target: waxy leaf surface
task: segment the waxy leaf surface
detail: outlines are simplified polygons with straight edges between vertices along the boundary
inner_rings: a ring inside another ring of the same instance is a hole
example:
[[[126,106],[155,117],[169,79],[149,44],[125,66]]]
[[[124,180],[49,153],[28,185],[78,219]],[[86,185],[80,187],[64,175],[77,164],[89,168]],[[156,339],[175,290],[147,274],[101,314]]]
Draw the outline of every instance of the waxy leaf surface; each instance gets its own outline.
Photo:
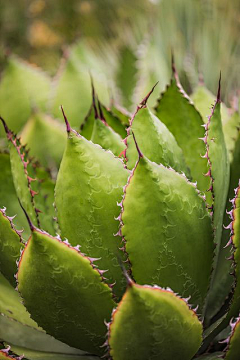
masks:
[[[182,89],[174,77],[170,84],[162,95],[155,109],[156,114],[159,118],[168,128],[175,138],[178,144],[182,149],[187,166],[189,166],[193,180],[197,182],[197,186],[199,190],[205,192],[209,187],[209,179],[203,176],[207,171],[207,160],[200,157],[205,154],[205,146],[203,142],[198,139],[204,137],[204,128],[200,125],[204,124],[201,116]]]
[[[112,293],[108,285],[104,284],[100,274],[93,266],[90,260],[82,255],[77,250],[39,230],[34,229],[28,244],[21,257],[18,274],[19,290],[24,300],[25,305],[32,317],[45,331],[53,336],[57,339],[66,343],[71,346],[97,354],[103,353],[100,346],[103,342],[105,333],[104,319],[109,320],[114,303],[112,299]]]
[[[36,105],[40,110],[45,110],[50,91],[50,79],[41,71],[11,56],[0,83],[0,102],[1,116],[6,117],[9,127],[15,132],[19,132],[30,116],[32,107]],[[4,133],[0,127],[0,136],[3,136]]]
[[[222,296],[222,303],[224,302],[226,295],[223,291],[218,291],[220,283],[215,281],[215,277],[220,270],[221,273],[222,264],[220,260],[224,262],[228,260],[219,255],[225,245],[221,243],[223,226],[223,222],[228,191],[230,170],[227,152],[223,134],[220,110],[221,107],[219,98],[215,104],[208,122],[206,132],[206,137],[207,155],[209,163],[209,175],[211,179],[211,189],[213,200],[213,221],[215,232],[215,241],[216,245],[215,254],[214,267],[210,292],[208,301],[214,305],[215,297],[217,296],[219,302]],[[206,313],[208,318],[209,317],[213,308],[209,305]]]
[[[225,358],[225,360],[238,360],[240,357],[240,320],[238,317],[238,319],[232,328],[231,336],[230,337],[227,352]]]
[[[122,234],[126,242],[126,250],[129,255],[129,259],[132,265],[132,273],[135,280],[141,284],[156,284],[163,287],[169,286],[176,292],[185,297],[191,296],[191,303],[200,306],[200,313],[202,308],[209,284],[213,255],[213,234],[210,217],[207,211],[205,202],[199,195],[194,185],[181,175],[173,170],[149,161],[146,157],[141,157],[126,188],[125,197],[123,201],[122,226]]]
[[[20,235],[16,231],[13,224],[11,219],[8,218],[4,209],[0,209],[0,271],[8,280],[15,287],[15,280],[14,276],[17,271],[17,267],[16,262],[20,256],[20,252],[23,246]]]
[[[120,202],[123,194],[123,186],[126,184],[129,173],[124,167],[122,162],[116,158],[108,151],[103,150],[99,145],[95,145],[77,133],[70,131],[66,149],[60,168],[55,189],[56,199],[57,215],[62,238],[66,237],[73,246],[77,245],[81,245],[81,251],[94,258],[101,258],[98,262],[98,266],[104,270],[108,270],[106,276],[111,284],[116,281],[114,288],[114,293],[121,294],[124,287],[124,281],[121,269],[118,263],[118,257],[123,255],[119,248],[121,244],[121,240],[120,236],[114,236],[118,231],[118,223],[115,219],[119,214],[119,208],[116,202]]]
[[[138,144],[143,154],[147,156],[149,160],[153,161],[158,164],[162,164],[173,168],[179,172],[183,172],[188,175],[189,171],[184,161],[183,154],[174,137],[164,124],[150,111],[148,107],[142,107],[137,111],[135,116],[131,121],[131,130],[134,134]],[[127,139],[127,146],[126,155],[128,168],[132,169],[135,165],[138,158],[138,154],[136,148],[131,132]]]
[[[42,165],[49,167],[59,167],[66,143],[66,135],[65,130],[61,124],[57,121],[46,115],[40,113],[36,113],[29,119],[23,130],[21,134],[21,140],[23,144],[27,144],[28,148],[30,149],[29,154],[34,157],[41,162]]]
[[[186,302],[177,296],[172,292],[158,288],[146,286],[142,286],[132,283],[128,288],[122,300],[113,314],[109,329],[109,338],[110,354],[114,360],[144,360],[148,359],[181,360],[190,360],[195,354],[200,346],[202,339],[202,326],[194,311],[190,310]]]

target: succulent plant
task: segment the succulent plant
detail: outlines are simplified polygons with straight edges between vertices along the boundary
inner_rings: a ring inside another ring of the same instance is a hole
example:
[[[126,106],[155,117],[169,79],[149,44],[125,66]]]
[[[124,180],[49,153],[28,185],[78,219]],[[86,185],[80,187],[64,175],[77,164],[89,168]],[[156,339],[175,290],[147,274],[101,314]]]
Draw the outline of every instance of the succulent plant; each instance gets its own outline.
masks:
[[[56,180],[52,179],[52,174],[31,157],[19,136],[9,129],[6,116],[2,119],[10,150],[1,153],[0,228],[0,338],[3,342],[0,359],[13,358],[23,355],[27,359],[97,359],[103,356],[116,360],[177,359],[181,360],[226,358],[237,360],[240,356],[240,261],[239,248],[240,244],[239,115],[236,111],[222,123],[221,116],[220,82],[216,100],[207,119],[203,118],[210,97],[204,92],[204,107],[199,89],[195,91],[196,107],[182,88],[173,63],[173,76],[167,89],[161,95],[153,111],[147,106],[154,87],[140,103],[126,126],[126,115],[114,107],[110,110],[98,100],[92,84],[92,104],[79,132],[72,128],[62,108],[67,134],[67,141],[62,135],[61,129],[56,129],[53,121],[43,117],[32,119],[23,132],[23,139],[30,142],[35,156],[51,167],[41,141],[35,143],[33,133],[41,129],[42,139],[54,162],[59,164],[65,141],[66,146]],[[226,345],[218,344],[225,338]]]

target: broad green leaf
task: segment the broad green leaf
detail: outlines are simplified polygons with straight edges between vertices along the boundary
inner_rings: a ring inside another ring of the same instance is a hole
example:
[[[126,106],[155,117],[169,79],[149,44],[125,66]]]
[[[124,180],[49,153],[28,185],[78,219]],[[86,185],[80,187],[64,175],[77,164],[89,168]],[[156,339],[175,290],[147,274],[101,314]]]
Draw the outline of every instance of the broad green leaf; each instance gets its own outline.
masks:
[[[21,323],[6,316],[0,315],[0,339],[3,339],[4,342],[11,346],[11,348],[23,348],[32,349],[39,352],[44,353],[46,352],[58,354],[73,355],[73,356],[86,354],[87,353],[78,349],[72,348],[65,344],[55,339],[51,336],[47,334],[40,328],[36,329],[28,325],[24,325]],[[22,352],[16,350],[16,353],[20,354]]]
[[[216,360],[223,359],[223,357],[222,357],[224,354],[220,352],[216,352],[216,353],[204,355],[201,356],[196,358],[196,360]]]
[[[0,170],[1,168],[0,175],[0,208],[7,207],[7,212],[10,217],[17,215],[14,219],[14,223],[17,229],[20,230],[24,229],[23,237],[26,241],[30,234],[29,227],[27,223],[26,218],[19,204],[16,193],[12,177],[10,159],[10,155],[7,153],[0,153]]]
[[[201,116],[184,92],[177,80],[173,77],[170,84],[159,100],[155,110],[158,117],[168,128],[175,138],[178,144],[182,149],[187,166],[189,166],[193,180],[197,182],[197,188],[205,193],[209,186],[209,179],[203,176],[207,171],[207,161],[199,156],[204,154],[206,150],[205,145],[199,138],[203,138],[204,134],[203,121]]]
[[[54,167],[59,166],[64,150],[66,142],[66,134],[63,128],[59,122],[53,119],[49,116],[39,113],[35,113],[28,121],[23,130],[21,134],[21,139],[22,143],[27,144],[28,148],[30,149],[29,154],[34,157],[41,162],[42,165],[47,166],[51,168]]]
[[[215,240],[216,246],[215,253],[214,268],[212,278],[210,291],[208,300],[208,304],[212,303],[215,308],[215,298],[218,297],[218,301],[223,303],[226,297],[226,293],[221,290],[219,292],[219,287],[223,289],[215,279],[219,271],[221,272],[222,262],[228,261],[224,257],[220,255],[221,250],[225,253],[223,247],[227,244],[221,244],[224,214],[228,192],[230,171],[228,156],[223,135],[220,108],[221,108],[219,96],[215,104],[208,122],[206,132],[206,142],[207,150],[206,154],[209,161],[209,175],[211,179],[211,188],[213,199],[213,220],[215,231]],[[209,305],[206,312],[206,318],[210,317],[213,308]]]
[[[178,297],[171,291],[155,287],[145,286],[140,286],[131,282],[122,300],[113,314],[109,329],[109,338],[110,354],[114,360],[144,360],[148,359],[183,360],[190,360],[194,356],[201,344],[202,338],[202,325],[194,311],[190,309],[185,301]]]
[[[99,119],[95,119],[93,127],[93,129],[91,137],[91,141],[95,144],[99,144],[102,148],[107,150],[111,150],[112,152],[115,156],[119,156],[123,151],[125,149],[125,145],[121,138],[119,134],[114,131],[108,124],[103,121]]]
[[[129,173],[124,167],[120,159],[115,158],[111,152],[103,150],[99,145],[93,144],[80,135],[69,129],[68,143],[63,158],[57,180],[55,192],[56,197],[55,201],[57,210],[57,216],[62,238],[67,238],[72,246],[81,245],[81,250],[89,256],[96,258],[101,258],[98,262],[100,269],[108,270],[107,275],[109,283],[115,282],[114,291],[119,297],[124,287],[123,275],[118,262],[118,256],[122,257],[123,253],[119,249],[121,242],[120,236],[114,236],[118,231],[118,223],[115,219],[119,214],[119,208],[116,202],[120,202],[123,192],[123,186],[126,184]]]
[[[228,151],[230,163],[232,161],[234,149],[235,149],[236,142],[238,138],[239,134],[240,120],[240,115],[238,112],[234,112],[230,118],[228,120],[223,126],[223,130],[226,146]]]
[[[117,116],[109,109],[102,104],[101,105],[102,113],[105,120],[108,125],[117,133],[123,138],[124,138],[127,136],[127,132],[125,127],[118,116]]]
[[[148,107],[144,106],[139,108],[132,120],[130,129],[134,134],[138,144],[143,154],[147,156],[149,160],[153,161],[158,164],[162,164],[173,168],[179,172],[183,172],[189,176],[189,170],[186,165],[181,148],[178,145],[174,137],[164,124],[150,111]],[[138,158],[138,154],[136,148],[133,137],[130,133],[127,139],[127,148],[126,153],[128,168],[132,169],[135,165]]]
[[[113,114],[119,118],[122,123],[123,124],[128,126],[129,125],[129,121],[131,117],[131,113],[127,110],[124,108],[119,106],[119,105],[114,104],[111,106],[111,110]]]
[[[80,61],[76,53],[75,49],[73,49],[69,57],[57,77],[53,96],[52,109],[52,114],[58,119],[60,114],[59,106],[63,105],[71,120],[71,125],[78,129],[80,124],[83,122],[91,103],[91,84],[89,72],[90,69]],[[100,98],[104,103],[108,103],[109,99],[107,85],[104,80],[94,76],[94,82],[99,94]]]
[[[93,104],[91,104],[91,106],[87,115],[84,121],[81,125],[80,130],[81,135],[85,137],[88,140],[90,140],[92,135],[95,119],[95,113]]]
[[[6,68],[0,83],[0,102],[1,116],[8,118],[8,126],[15,132],[19,132],[28,119],[31,113],[31,108],[36,105],[41,110],[45,110],[47,101],[49,97],[50,87],[50,80],[43,72],[36,68],[13,57],[11,57]],[[0,128],[0,136],[3,136],[4,132]]]
[[[0,209],[0,271],[13,286],[15,286],[15,281],[14,276],[17,271],[17,267],[16,262],[20,256],[20,252],[23,247],[22,240],[20,234],[16,230],[12,222],[12,219],[7,216],[4,209]]]
[[[168,286],[185,298],[191,295],[191,303],[200,306],[201,313],[209,284],[214,248],[211,221],[205,202],[199,195],[194,185],[188,182],[186,178],[173,170],[149,161],[146,157],[141,157],[127,185],[123,202],[122,224],[122,234],[126,242],[126,248],[132,268],[133,277],[140,284],[158,285],[164,287]]]
[[[0,312],[1,314],[19,322],[25,325],[27,325],[31,327],[37,328],[37,324],[31,319],[29,314],[26,310],[24,306],[21,301],[21,299],[18,293],[10,284],[0,272]]]
[[[215,96],[204,86],[206,85],[199,84],[194,90],[193,95],[192,93],[191,97],[197,109],[200,113],[201,114],[204,121],[206,124],[208,121],[208,117],[212,107],[214,105],[215,101]],[[225,104],[223,103],[222,102],[221,111],[221,115],[222,121],[225,125],[225,122],[229,119],[229,115],[228,110]]]
[[[27,348],[11,346],[11,349],[16,353],[20,355],[20,354],[24,354],[25,358],[26,358],[30,360],[100,360],[100,358],[96,356],[92,356],[88,354],[86,355],[81,355],[75,354],[71,355],[51,352],[45,352],[35,351]]]
[[[38,164],[33,162],[32,167],[32,171],[31,175],[38,180],[32,183],[32,188],[37,194],[34,199],[36,208],[41,210],[38,214],[38,218],[41,225],[41,228],[48,232],[52,235],[56,235],[57,226],[55,218],[56,214],[54,206],[54,197],[55,181],[53,181],[49,172]]]
[[[232,331],[230,337],[226,354],[225,359],[228,360],[239,360],[240,356],[240,345],[239,347],[240,341],[240,318],[238,318],[235,324],[232,325]]]
[[[43,329],[57,339],[66,343],[71,346],[100,355],[102,351],[99,346],[104,342],[105,329],[104,320],[110,318],[111,311],[114,305],[112,298],[112,293],[108,285],[104,284],[99,271],[93,267],[91,260],[79,253],[77,249],[71,247],[59,240],[33,227],[33,232],[23,253],[20,261],[18,273],[19,291],[24,300],[25,305],[32,317]]]
[[[137,57],[134,50],[128,45],[123,45],[119,51],[119,64],[116,75],[116,84],[119,89],[122,100],[122,104],[127,108],[131,107],[132,103],[132,98],[133,94],[137,81],[137,75],[136,77],[138,71],[137,66]]]

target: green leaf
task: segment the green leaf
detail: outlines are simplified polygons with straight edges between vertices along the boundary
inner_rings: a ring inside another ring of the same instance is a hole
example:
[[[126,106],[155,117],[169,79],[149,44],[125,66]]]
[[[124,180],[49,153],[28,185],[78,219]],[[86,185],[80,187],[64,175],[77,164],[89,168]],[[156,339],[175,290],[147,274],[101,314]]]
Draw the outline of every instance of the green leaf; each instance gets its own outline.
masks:
[[[122,100],[122,104],[127,108],[131,107],[132,103],[132,98],[133,94],[137,81],[136,75],[138,71],[137,66],[137,57],[134,50],[128,45],[123,45],[119,51],[119,64],[116,75],[116,84],[119,89]]]
[[[129,112],[125,108],[118,106],[120,105],[112,104],[111,109],[112,113],[120,119],[121,123],[128,126],[129,125],[129,121],[131,117],[131,113]]]
[[[121,201],[121,197],[123,193],[123,186],[126,184],[129,173],[124,167],[120,159],[115,158],[111,152],[103,150],[99,145],[93,144],[77,133],[69,129],[69,135],[66,150],[64,154],[57,180],[55,192],[56,197],[55,201],[57,210],[57,216],[62,238],[67,238],[72,245],[81,245],[81,250],[89,256],[96,258],[101,258],[98,263],[100,268],[108,271],[107,276],[109,284],[117,281],[113,291],[120,297],[124,288],[124,284],[122,272],[118,263],[118,256],[122,257],[123,253],[119,249],[121,242],[120,236],[113,237],[118,231],[118,223],[115,219],[119,214],[119,208],[116,203]]]
[[[21,301],[21,299],[18,293],[9,283],[1,273],[0,274],[0,313],[5,316],[14,320],[16,320],[21,323],[32,327],[37,328],[37,324],[31,319],[29,315]]]
[[[90,140],[92,135],[95,119],[95,112],[93,104],[91,104],[90,108],[87,115],[84,120],[85,121],[81,124],[80,131],[81,135],[85,137],[88,140]]]
[[[20,234],[16,230],[12,222],[12,218],[9,218],[6,214],[5,209],[0,209],[0,271],[13,286],[15,286],[15,281],[14,276],[17,271],[17,267],[16,262],[19,258],[21,249],[23,248],[22,240]]]
[[[16,353],[20,354],[24,354],[25,358],[29,359],[30,360],[100,360],[100,358],[96,356],[92,356],[88,354],[84,355],[73,354],[71,355],[51,352],[45,352],[35,351],[27,348],[11,346],[11,349]]]
[[[185,301],[178,297],[171,291],[155,287],[145,286],[140,286],[131,282],[122,300],[113,314],[109,329],[109,338],[110,354],[114,360],[144,360],[148,359],[183,360],[190,360],[197,351],[201,344],[202,338],[202,325],[194,312],[190,309]]]
[[[91,103],[91,85],[89,73],[89,67],[80,62],[75,49],[73,49],[69,57],[57,76],[53,97],[52,106],[52,113],[57,119],[60,114],[59,106],[62,104],[66,110],[71,120],[71,125],[78,129],[81,123],[83,123],[85,116],[87,113]],[[97,90],[100,95],[100,99],[105,103],[109,102],[108,90],[102,78],[94,77]]]
[[[179,172],[183,172],[189,176],[189,170],[186,165],[181,148],[178,145],[174,137],[164,124],[151,112],[147,106],[141,106],[140,104],[131,122],[131,127],[130,125],[131,132],[127,139],[127,146],[126,155],[128,168],[132,169],[135,165],[138,158],[138,154],[136,148],[133,137],[131,134],[133,132],[140,148],[143,154],[147,156],[149,160],[153,161],[158,164],[162,164],[166,166],[169,166]]]
[[[124,125],[123,124],[118,116],[117,116],[109,109],[102,104],[100,104],[102,110],[102,114],[104,119],[109,126],[117,133],[123,138],[124,138],[127,136],[127,132]]]
[[[195,106],[202,116],[203,119],[205,123],[207,123],[210,110],[215,102],[215,96],[206,88],[204,84],[199,84],[194,90],[193,94],[191,96]],[[229,119],[229,115],[228,110],[225,104],[223,103],[222,102],[221,111],[221,115],[222,121],[225,125],[225,122]]]
[[[93,267],[91,260],[84,256],[75,249],[55,238],[33,227],[33,232],[23,253],[20,261],[18,273],[19,290],[24,300],[24,304],[29,311],[33,319],[48,333],[71,346],[100,355],[102,351],[100,347],[104,340],[105,330],[104,320],[110,318],[111,311],[114,305],[110,288],[102,282],[100,271]]]
[[[240,357],[240,345],[239,347],[240,341],[240,318],[238,318],[235,323],[231,323],[232,329],[232,331],[229,340],[228,347],[226,353],[225,359],[228,360],[238,360]]]
[[[60,164],[66,143],[66,135],[64,129],[59,122],[53,119],[49,116],[39,113],[35,113],[28,121],[25,126],[21,134],[21,142],[27,144],[30,149],[29,154],[34,157],[41,162],[42,165],[47,166],[51,168],[60,166]]]
[[[159,118],[168,128],[175,138],[178,144],[182,149],[187,166],[189,166],[193,180],[197,182],[198,189],[205,193],[209,186],[209,179],[203,176],[207,171],[207,160],[200,157],[205,153],[205,145],[198,139],[204,137],[204,128],[201,126],[204,124],[201,116],[195,108],[177,80],[176,73],[166,90],[162,95],[155,109],[156,114]]]
[[[22,211],[18,201],[13,181],[12,177],[10,159],[10,155],[7,153],[0,153],[0,167],[1,171],[0,172],[0,208],[7,207],[7,212],[10,217],[17,215],[14,219],[14,224],[18,230],[24,229],[23,237],[26,240],[30,234],[29,228],[27,223],[26,218]]]
[[[122,234],[126,242],[126,248],[132,268],[133,277],[139,284],[156,284],[163,287],[169,286],[176,292],[185,297],[191,296],[191,303],[199,305],[201,312],[208,288],[210,279],[214,247],[211,220],[204,201],[193,184],[188,182],[186,178],[173,170],[149,161],[146,157],[140,156],[139,160],[127,185],[123,202],[122,225]]]
[[[15,349],[14,351],[19,354],[26,353],[25,351],[17,350],[17,348],[21,349],[23,348],[29,351],[33,350],[39,352],[41,354],[47,352],[47,353],[60,354],[68,356],[72,355],[74,356],[87,354],[79,349],[72,348],[65,344],[55,339],[51,336],[47,334],[40,328],[36,329],[28,325],[24,325],[21,323],[6,316],[0,315],[0,339],[3,339],[4,342],[11,346],[11,349]]]
[[[119,134],[117,133],[109,126],[103,121],[99,119],[95,119],[94,123],[93,130],[91,137],[91,141],[95,144],[99,144],[103,149],[110,150],[115,156],[119,156],[123,151],[125,149],[125,145],[122,140]]]
[[[33,67],[29,64],[25,63],[14,57],[10,57],[9,61],[2,78],[0,85],[0,102],[1,116],[8,118],[8,126],[15,132],[19,132],[28,119],[31,113],[31,108],[36,105],[41,110],[46,110],[46,104],[49,97],[50,89],[50,79],[41,71]],[[0,136],[3,136],[3,132],[0,128]]]
[[[222,263],[228,261],[220,254],[222,250],[225,254],[223,247],[227,244],[221,244],[222,233],[225,208],[228,191],[230,171],[228,156],[223,135],[220,108],[220,93],[218,93],[218,97],[211,114],[208,124],[206,124],[206,134],[205,138],[207,150],[206,157],[208,158],[209,168],[208,176],[210,176],[211,182],[210,188],[212,193],[213,201],[213,222],[215,230],[215,239],[216,247],[215,252],[214,267],[208,301],[209,304],[213,303],[213,307],[215,307],[215,298],[218,297],[218,301],[223,303],[227,294],[223,291],[219,291],[219,283],[215,279],[221,271]],[[213,308],[209,305],[206,312],[206,317],[209,318],[212,314]]]
[[[204,355],[201,356],[196,358],[196,360],[216,360],[223,359],[222,357],[224,354],[220,352],[216,352],[216,353]]]
[[[237,139],[239,138],[240,118],[240,115],[236,110],[228,120],[223,126],[223,130],[226,146],[228,151],[230,163],[233,159],[233,155],[236,144]]]

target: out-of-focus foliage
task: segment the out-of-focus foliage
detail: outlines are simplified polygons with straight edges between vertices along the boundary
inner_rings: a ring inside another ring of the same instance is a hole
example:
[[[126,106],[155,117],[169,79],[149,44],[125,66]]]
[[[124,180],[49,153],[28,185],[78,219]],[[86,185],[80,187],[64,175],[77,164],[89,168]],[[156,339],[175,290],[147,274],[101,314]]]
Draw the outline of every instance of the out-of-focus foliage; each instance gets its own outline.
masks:
[[[170,75],[169,58],[172,50],[176,55],[176,60],[181,82],[186,90],[191,91],[198,83],[199,73],[203,75],[208,88],[213,92],[216,87],[219,70],[223,72],[222,82],[224,91],[223,98],[227,104],[239,87],[240,80],[237,75],[240,71],[240,44],[239,40],[240,22],[240,4],[238,0],[227,1],[223,0],[142,0],[138,1],[130,0],[114,1],[108,0],[100,1],[94,0],[86,1],[70,0],[66,1],[62,0],[49,2],[45,0],[20,0],[15,3],[1,0],[0,5],[0,67],[4,66],[5,54],[11,51],[51,72],[55,72],[64,47],[79,38],[83,39],[98,58],[113,57],[117,67],[116,76],[116,81],[119,86],[119,98],[125,106],[130,106],[136,102],[156,80],[160,80],[160,86],[163,91]],[[124,74],[121,64],[128,64]],[[138,91],[132,91],[138,81]],[[123,95],[122,86],[125,86]],[[150,100],[154,103],[154,97]]]

